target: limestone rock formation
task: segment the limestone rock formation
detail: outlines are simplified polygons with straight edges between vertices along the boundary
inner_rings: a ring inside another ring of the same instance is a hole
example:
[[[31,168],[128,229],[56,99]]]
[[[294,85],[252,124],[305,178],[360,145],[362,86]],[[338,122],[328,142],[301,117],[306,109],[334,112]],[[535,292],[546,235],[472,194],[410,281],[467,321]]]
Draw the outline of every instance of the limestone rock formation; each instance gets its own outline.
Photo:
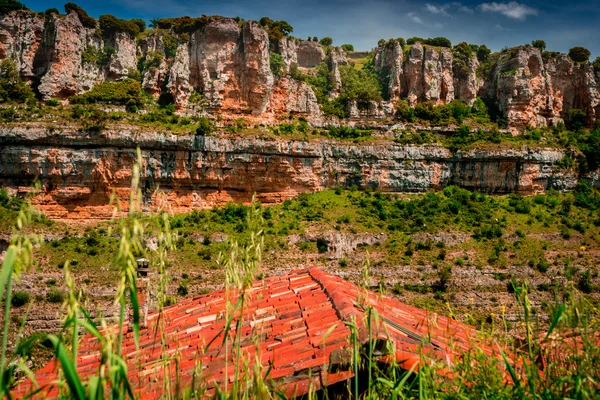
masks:
[[[99,81],[98,73],[94,75],[94,69],[84,66],[82,60],[82,55],[88,47],[101,48],[100,39],[95,33],[94,29],[84,27],[74,11],[66,16],[50,15],[43,36],[43,52],[40,56],[44,60],[40,68],[47,70],[42,75],[38,89],[44,100],[56,97],[66,98],[90,89]]]
[[[478,78],[477,74],[477,70],[479,66],[479,62],[475,54],[472,55],[467,62],[468,72],[464,77],[453,73],[453,81],[455,98],[456,98],[472,106],[478,96],[478,94],[482,84],[481,79]]]
[[[403,87],[402,81],[403,77],[403,51],[401,46],[395,39],[383,46],[379,46],[375,49],[374,62],[374,69],[382,79],[383,89],[388,93],[384,93],[390,100],[395,101],[399,99],[402,93]]]
[[[340,123],[335,117],[323,117],[310,86],[286,78],[275,80],[270,68],[270,52],[279,52],[287,69],[295,62],[306,75],[315,74],[315,70],[308,70],[327,60],[330,76],[330,99],[335,97],[343,91],[339,66],[348,63],[344,50],[330,47],[328,56],[318,42],[286,37],[271,45],[265,28],[252,21],[240,22],[230,18],[210,17],[193,32],[182,34],[173,31],[157,30],[135,40],[125,33],[117,33],[110,37],[101,37],[97,29],[84,27],[75,12],[65,15],[52,14],[45,16],[27,11],[12,11],[0,17],[0,57],[14,60],[23,78],[34,85],[42,99],[58,98],[65,101],[72,95],[79,94],[106,80],[113,81],[125,78],[140,68],[143,90],[155,97],[171,94],[178,111],[190,113],[219,113],[227,118],[249,117],[256,122],[269,123],[280,118],[279,112],[302,114],[319,124]],[[478,96],[496,106],[514,134],[522,132],[527,128],[552,125],[568,120],[570,110],[575,108],[585,111],[590,127],[600,114],[599,74],[589,63],[576,64],[565,55],[551,55],[544,59],[537,48],[524,46],[506,50],[500,55],[487,76],[478,76],[479,63],[475,55],[464,61],[466,66],[459,76],[452,71],[452,50],[416,43],[404,51],[398,40],[391,40],[375,48],[373,65],[382,86],[384,102],[372,105],[359,113],[351,102],[347,105],[352,118],[387,118],[393,115],[392,106],[405,97],[411,105],[426,101],[436,104],[450,103],[455,98],[472,105]],[[189,100],[193,91],[195,102],[190,105]],[[109,57],[108,48],[115,49]]]
[[[301,40],[297,47],[297,57],[298,63],[300,67],[311,68],[316,66],[325,60],[326,55],[321,45],[317,42],[305,40]]]
[[[316,96],[310,85],[290,78],[284,78],[279,80],[278,84],[274,89],[270,101],[270,111],[279,115],[289,113],[305,117],[312,125],[322,125],[322,114],[319,107]]]
[[[30,81],[36,76],[35,65],[36,56],[41,47],[44,30],[44,18],[38,14],[27,11],[16,11],[0,16],[0,59],[9,58],[14,59],[22,77]]]
[[[196,32],[192,35],[189,50],[189,79],[190,87],[198,87],[211,106],[227,110],[239,110],[249,109],[255,114],[261,114],[266,110],[273,83],[273,77],[270,70],[269,55],[269,45],[267,33],[257,23],[250,21],[246,22],[241,29],[234,19],[223,18],[209,22],[202,30]],[[184,106],[186,101],[175,100],[180,106]]]
[[[105,45],[115,49],[115,53],[110,59],[107,66],[106,74],[108,80],[117,80],[126,78],[131,71],[135,71],[137,68],[137,56],[136,58],[137,48],[135,40],[125,33],[119,32],[115,36],[106,41]]]
[[[565,55],[561,55],[545,63],[538,48],[524,46],[505,52],[494,67],[490,78],[486,81],[485,96],[495,101],[508,122],[509,126],[514,133],[519,133],[529,126],[535,127],[551,125],[568,118],[569,109],[576,108],[586,111],[590,125],[596,119],[600,104],[600,97],[591,64],[576,64]]]
[[[158,32],[140,40],[137,50],[137,55],[142,58],[142,62],[149,63],[151,62],[159,65],[151,65],[143,70],[142,79],[142,87],[146,92],[156,98],[161,94],[162,86],[167,80],[169,73],[168,68],[168,64],[165,58],[165,50],[163,40],[163,35]],[[189,55],[188,57],[188,66],[189,64]]]
[[[539,148],[512,150],[474,150],[454,154],[439,145],[401,145],[390,142],[371,142],[364,145],[325,140],[309,142],[252,138],[230,138],[166,135],[159,133],[138,133],[125,129],[94,134],[85,133],[75,130],[53,131],[32,127],[28,129],[17,127],[0,130],[0,145],[3,149],[3,161],[0,165],[0,185],[15,192],[28,187],[37,179],[40,171],[44,171],[43,191],[33,199],[38,208],[53,218],[109,218],[113,209],[109,202],[113,191],[125,207],[128,200],[132,165],[137,153],[131,142],[140,147],[144,162],[141,180],[146,208],[161,207],[178,213],[231,201],[250,201],[255,192],[259,201],[266,203],[280,202],[301,192],[321,190],[330,187],[369,187],[391,192],[419,192],[454,185],[487,193],[536,193],[552,188],[560,190],[573,189],[577,182],[577,171],[557,167],[557,163],[565,157],[564,150]]]

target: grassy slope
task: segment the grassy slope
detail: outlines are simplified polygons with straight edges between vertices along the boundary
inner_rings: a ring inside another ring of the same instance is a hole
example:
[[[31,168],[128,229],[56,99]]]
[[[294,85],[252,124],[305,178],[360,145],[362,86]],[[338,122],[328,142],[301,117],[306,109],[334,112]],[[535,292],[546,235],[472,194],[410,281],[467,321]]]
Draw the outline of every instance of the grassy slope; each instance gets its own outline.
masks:
[[[409,303],[447,313],[446,301],[460,312],[472,314],[473,322],[480,322],[509,297],[508,287],[511,280],[530,282],[535,294],[534,299],[538,306],[552,299],[554,292],[563,293],[568,280],[577,285],[589,269],[593,293],[581,293],[597,303],[598,263],[600,259],[600,219],[594,210],[576,205],[574,195],[554,193],[527,198],[516,196],[491,197],[449,187],[444,192],[402,196],[368,192],[331,190],[303,195],[282,205],[264,208],[266,243],[264,266],[267,274],[280,273],[312,263],[355,280],[369,251],[374,286],[379,284]],[[180,235],[176,250],[170,255],[172,278],[171,293],[184,296],[200,293],[222,285],[222,270],[216,263],[219,253],[227,250],[227,242],[219,242],[219,237],[225,236],[243,243],[246,239],[246,206],[231,204],[221,209],[205,210],[171,217],[171,224]],[[37,272],[61,283],[63,261],[75,261],[73,268],[78,282],[96,288],[113,286],[118,275],[108,267],[116,249],[117,242],[111,229],[113,223],[104,223],[89,229],[80,237],[71,235],[41,246],[37,252],[39,263]],[[362,246],[342,260],[332,259],[328,253],[320,253],[315,242],[290,244],[288,235],[335,231],[343,233],[384,232],[389,237],[384,242],[370,246]],[[442,270],[452,270],[446,288],[438,288]],[[146,217],[148,236],[157,226],[154,217]],[[444,237],[461,237],[463,242],[444,244],[438,239]],[[478,298],[481,310],[472,310],[473,297]]]

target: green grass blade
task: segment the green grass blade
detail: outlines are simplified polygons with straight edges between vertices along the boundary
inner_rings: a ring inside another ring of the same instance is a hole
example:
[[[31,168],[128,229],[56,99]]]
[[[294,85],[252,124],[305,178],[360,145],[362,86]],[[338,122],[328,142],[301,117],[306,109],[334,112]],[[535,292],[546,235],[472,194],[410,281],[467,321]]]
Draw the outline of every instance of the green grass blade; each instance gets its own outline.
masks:
[[[504,352],[500,348],[500,352],[502,356],[505,363],[505,365],[510,374],[511,378],[518,389],[520,389],[521,385],[520,381],[517,376],[515,371],[511,364],[509,362]]]
[[[546,335],[545,338],[548,338],[549,336],[553,331],[556,327],[560,320],[566,308],[566,304],[561,304],[557,311],[553,314],[553,318]]]
[[[16,258],[16,246],[10,246],[7,251],[4,261],[2,265],[2,269],[0,271],[0,299],[4,297],[4,290],[10,276],[12,275]]]
[[[63,369],[67,383],[69,387],[71,397],[78,400],[82,400],[86,399],[84,388],[78,375],[74,367],[73,361],[70,357],[64,345],[58,337],[54,335],[47,335],[48,338],[52,344],[56,351],[56,355]]]

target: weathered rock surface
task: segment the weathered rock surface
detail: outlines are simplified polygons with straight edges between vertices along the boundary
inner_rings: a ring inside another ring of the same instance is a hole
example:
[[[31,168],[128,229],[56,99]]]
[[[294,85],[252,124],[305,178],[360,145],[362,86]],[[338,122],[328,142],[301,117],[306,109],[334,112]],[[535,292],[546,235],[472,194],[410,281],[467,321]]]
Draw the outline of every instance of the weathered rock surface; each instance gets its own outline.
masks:
[[[298,63],[300,67],[310,68],[316,66],[325,60],[325,53],[321,45],[317,42],[305,40],[301,40],[297,47],[297,57]]]
[[[0,58],[14,57],[21,76],[28,80],[32,80],[36,75],[34,63],[36,56],[41,46],[44,29],[44,17],[37,14],[26,11],[18,11],[6,14],[0,17]]]
[[[538,48],[527,46],[511,50],[501,56],[486,84],[484,96],[494,99],[514,133],[521,133],[527,126],[537,127],[551,125],[568,118],[569,109],[577,108],[586,112],[589,124],[596,120],[600,107],[600,97],[592,66],[588,63],[576,64],[565,55],[560,55],[545,63]]]
[[[144,193],[145,204],[149,209],[166,208],[179,212],[220,204],[227,201],[249,201],[255,192],[260,202],[277,203],[302,192],[309,192],[331,187],[369,187],[391,192],[419,192],[454,185],[487,193],[536,193],[551,188],[562,190],[573,189],[577,182],[577,174],[574,170],[557,168],[555,164],[565,156],[563,151],[553,149],[477,150],[454,154],[442,147],[434,145],[414,146],[386,142],[357,145],[328,140],[305,142],[243,138],[234,139],[214,137],[165,135],[157,133],[135,133],[126,128],[95,134],[86,134],[74,130],[48,132],[44,129],[3,128],[0,134],[0,145],[3,149],[3,161],[0,165],[0,186],[9,188],[12,192],[27,191],[35,179],[40,179],[44,189],[33,201],[52,218],[107,218],[113,213],[109,201],[113,191],[126,205],[130,189],[131,167],[135,158],[135,145],[140,147],[144,160],[141,183]]]
[[[280,53],[288,72],[291,65],[296,62],[305,74],[315,73],[307,70],[327,61],[333,88],[329,94],[333,98],[343,90],[339,66],[348,62],[344,51],[331,47],[327,57],[322,46],[317,42],[287,37],[270,46],[267,32],[254,21],[239,22],[234,19],[215,17],[193,32],[183,35],[158,31],[147,34],[137,42],[123,32],[101,38],[97,29],[83,27],[75,13],[45,16],[25,11],[15,11],[0,17],[0,58],[14,59],[23,78],[36,84],[42,99],[59,98],[65,100],[70,96],[90,90],[93,86],[106,80],[122,80],[142,65],[142,88],[155,97],[171,93],[178,109],[186,113],[207,112],[233,118],[251,116],[254,122],[269,123],[278,119],[277,111],[311,114],[313,123],[324,123],[305,84],[276,81],[270,69],[270,51]],[[442,104],[458,99],[472,105],[477,96],[496,106],[514,133],[522,132],[526,127],[552,125],[565,120],[573,107],[585,111],[590,126],[595,122],[600,111],[599,78],[589,63],[575,64],[565,55],[550,55],[546,61],[535,47],[523,46],[503,51],[487,76],[478,76],[479,64],[475,55],[466,62],[466,70],[458,77],[452,70],[452,50],[415,43],[405,52],[397,40],[391,40],[375,48],[373,64],[383,86],[383,99],[393,105],[401,98],[407,98],[411,105],[425,101]],[[351,113],[351,117],[387,118],[392,114],[384,103],[371,107],[369,112]],[[287,107],[270,104],[296,95],[302,96]],[[95,59],[110,46],[115,52],[104,62]],[[194,100],[203,99],[190,105],[189,100],[194,90]]]

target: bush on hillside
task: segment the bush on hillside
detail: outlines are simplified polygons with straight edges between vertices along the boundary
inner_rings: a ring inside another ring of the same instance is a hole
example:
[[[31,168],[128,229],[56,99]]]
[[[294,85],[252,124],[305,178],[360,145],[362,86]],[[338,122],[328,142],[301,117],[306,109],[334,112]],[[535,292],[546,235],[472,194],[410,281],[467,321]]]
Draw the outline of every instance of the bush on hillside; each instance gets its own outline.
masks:
[[[541,51],[539,52],[544,52],[546,48],[546,44],[545,41],[541,40],[533,40],[531,44],[532,46],[539,49]]]
[[[330,37],[324,37],[318,42],[323,46],[331,46],[333,42],[333,39]]]
[[[570,49],[568,55],[571,59],[572,60],[577,63],[583,63],[588,61],[591,54],[589,50],[585,48],[580,46],[577,46]]]
[[[351,44],[343,44],[341,47],[342,49],[348,53],[350,53],[354,52],[354,46]]]
[[[21,291],[17,291],[12,294],[11,301],[11,305],[16,308],[21,307],[30,302],[30,295],[26,292]]]
[[[64,8],[66,13],[69,14],[72,10],[76,13],[80,21],[84,27],[89,28],[96,28],[96,20],[88,15],[86,11],[79,6],[71,2],[65,4]]]
[[[86,93],[72,97],[69,101],[73,104],[94,104],[98,103],[105,104],[124,105],[128,107],[128,110],[133,111],[135,107],[142,107],[142,94],[140,82],[128,78],[124,80],[116,82],[105,82],[95,86],[92,90]]]
[[[5,59],[0,62],[0,102],[4,102],[13,101],[21,103],[34,98],[34,93],[30,86],[22,81],[16,66],[13,62],[8,59]]]
[[[285,73],[285,63],[282,56],[281,55],[277,53],[271,52],[270,55],[270,67],[271,71],[276,78],[278,78],[282,77]]]
[[[293,31],[293,27],[286,21],[274,21],[267,17],[260,18],[259,24],[267,30],[268,34],[269,40],[274,44],[278,42],[285,37],[289,35]]]
[[[115,36],[119,32],[127,33],[131,38],[134,38],[143,30],[139,29],[143,26],[145,30],[145,23],[140,20],[142,24],[133,20],[126,20],[115,17],[111,15],[105,14],[100,16],[99,21],[100,28],[102,32],[103,37],[107,38]]]
[[[0,15],[4,15],[10,12],[10,11],[23,10],[28,10],[28,9],[25,5],[18,1],[14,0],[0,0]]]
[[[43,14],[48,16],[52,14],[56,14],[59,15],[60,13],[60,11],[56,8],[48,8]]]

